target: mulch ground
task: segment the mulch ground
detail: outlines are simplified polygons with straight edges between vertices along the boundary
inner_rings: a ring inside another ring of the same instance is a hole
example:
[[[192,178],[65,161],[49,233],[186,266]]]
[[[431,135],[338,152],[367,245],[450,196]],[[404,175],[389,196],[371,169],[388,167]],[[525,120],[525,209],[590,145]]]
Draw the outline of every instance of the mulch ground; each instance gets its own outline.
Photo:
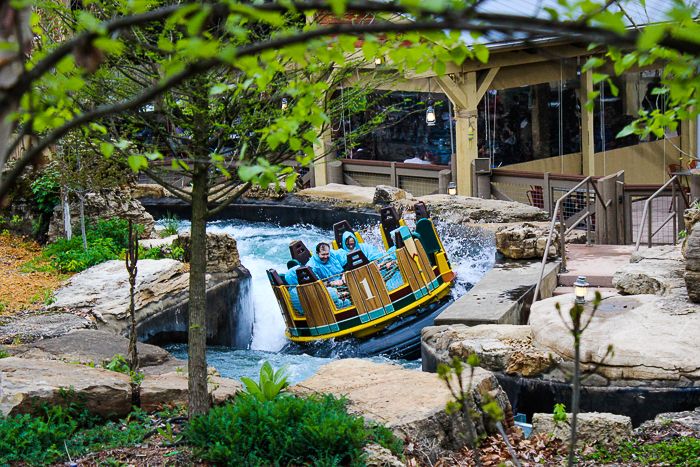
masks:
[[[6,233],[0,235],[0,315],[7,315],[22,310],[37,310],[44,306],[46,298],[64,282],[68,276],[54,273],[36,271],[26,267],[27,263],[31,262],[38,267],[45,266],[46,262],[41,260],[41,246],[33,240],[13,236]]]

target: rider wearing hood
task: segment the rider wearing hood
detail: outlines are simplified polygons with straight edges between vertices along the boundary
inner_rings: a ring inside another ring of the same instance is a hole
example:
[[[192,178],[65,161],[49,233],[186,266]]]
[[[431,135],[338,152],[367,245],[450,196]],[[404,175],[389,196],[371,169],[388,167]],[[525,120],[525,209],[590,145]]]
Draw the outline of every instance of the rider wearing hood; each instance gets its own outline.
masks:
[[[347,253],[358,249],[362,251],[369,261],[377,260],[383,256],[379,249],[367,243],[359,243],[354,233],[347,231],[343,233],[342,242],[342,247]]]
[[[316,250],[316,254],[309,259],[307,266],[311,267],[314,272],[319,279],[326,279],[332,276],[338,275],[344,271],[343,267],[346,261],[345,254],[332,250],[328,244],[322,242],[317,245]]]

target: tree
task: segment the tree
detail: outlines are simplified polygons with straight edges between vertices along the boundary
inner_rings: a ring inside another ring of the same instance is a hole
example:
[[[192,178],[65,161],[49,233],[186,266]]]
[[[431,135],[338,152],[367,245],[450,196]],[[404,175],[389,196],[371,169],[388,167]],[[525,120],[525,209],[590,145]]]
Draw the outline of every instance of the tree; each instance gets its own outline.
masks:
[[[0,118],[15,112],[0,121],[0,135],[14,133],[12,140],[0,139],[0,171],[24,135],[39,136],[39,141],[1,174],[0,198],[6,195],[14,179],[48,147],[74,129],[86,127],[109,134],[104,118],[140,109],[149,102],[182,85],[201,83],[184,101],[194,122],[206,122],[211,97],[253,89],[260,94],[288,67],[318,72],[320,67],[336,64],[343,67],[360,46],[365,59],[387,56],[397,73],[421,73],[431,68],[442,75],[448,62],[462,63],[466,58],[488,61],[488,50],[480,44],[463,45],[459,31],[469,31],[474,36],[498,34],[507,39],[524,40],[555,38],[607,47],[607,59],[614,61],[617,74],[637,63],[642,65],[660,59],[667,63],[665,79],[670,110],[643,116],[629,131],[663,133],[664,126],[698,114],[697,89],[700,49],[696,9],[679,3],[668,13],[669,23],[630,29],[625,26],[625,0],[583,1],[546,9],[540,17],[487,13],[480,10],[483,1],[459,2],[455,1],[399,0],[393,3],[343,0],[249,3],[229,2],[162,4],[143,2],[93,2],[73,13],[78,25],[70,35],[47,26],[39,12],[49,11],[45,18],[69,14],[50,1],[29,16],[29,5],[0,0],[0,17],[15,33],[0,35],[7,61],[0,61]],[[221,152],[209,151],[211,132],[192,124],[193,156],[174,162],[192,177],[192,191],[175,191],[193,205],[193,248],[202,249],[209,197],[236,199],[235,182],[268,184],[277,181],[277,174],[283,170],[276,155],[300,151],[309,157],[311,145],[319,141],[308,132],[331,122],[318,103],[325,91],[323,83],[311,80],[282,83],[271,95],[275,97],[290,96],[295,102],[286,113],[277,112],[269,127],[230,153],[239,159],[226,161]],[[142,54],[152,52],[160,57],[151,81],[140,82],[132,91],[95,106],[83,98],[93,73],[107,72],[127,51]],[[124,150],[133,169],[147,168],[149,159],[161,157],[158,152],[135,152],[124,134],[121,141],[99,143],[106,157]],[[233,71],[221,87],[200,77],[214,69]],[[190,306],[203,307],[204,290],[192,285]],[[338,17],[349,11],[361,22],[319,21],[319,16]],[[26,50],[28,26],[33,28],[35,48],[30,56]],[[194,339],[203,343],[202,328],[195,322],[191,327]],[[192,264],[193,276],[204,270],[203,255]],[[264,158],[246,157],[247,151],[257,154],[258,147],[269,148]],[[588,61],[586,69],[602,65],[602,56]],[[310,24],[295,19],[301,14],[318,19]],[[212,181],[218,173],[226,177],[213,186]],[[598,82],[609,77],[598,73],[594,77]],[[200,398],[202,377],[196,390]],[[226,137],[222,127],[220,142]]]

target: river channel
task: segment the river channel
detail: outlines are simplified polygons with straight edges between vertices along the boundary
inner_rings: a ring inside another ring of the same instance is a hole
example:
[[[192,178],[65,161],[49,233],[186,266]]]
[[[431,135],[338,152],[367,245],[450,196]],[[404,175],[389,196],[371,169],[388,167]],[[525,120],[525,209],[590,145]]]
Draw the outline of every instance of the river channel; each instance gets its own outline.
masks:
[[[252,278],[247,297],[241,297],[249,311],[254,316],[252,340],[248,349],[234,349],[223,347],[209,347],[207,351],[208,365],[215,367],[222,376],[229,378],[249,377],[257,381],[260,368],[265,361],[269,361],[275,369],[289,363],[290,382],[299,382],[313,375],[319,367],[338,358],[333,351],[326,352],[327,358],[281,352],[287,343],[284,321],[266,275],[266,270],[272,268],[278,271],[286,271],[286,263],[290,259],[289,244],[295,240],[302,240],[311,250],[319,242],[332,240],[332,232],[309,225],[296,225],[285,227],[265,222],[254,222],[232,219],[209,222],[207,231],[214,233],[228,233],[236,239],[241,262],[250,271]],[[494,241],[445,230],[438,226],[438,232],[457,276],[457,283],[452,292],[455,299],[463,295],[491,269],[495,260],[496,251]],[[364,239],[375,246],[382,247],[378,226],[362,233]],[[178,358],[187,359],[187,345],[173,345],[165,348]],[[420,368],[420,361],[397,361],[408,368]],[[383,357],[371,357],[372,362],[385,362],[390,360]],[[190,223],[184,223],[183,228],[188,229]],[[411,227],[409,218],[406,223]]]

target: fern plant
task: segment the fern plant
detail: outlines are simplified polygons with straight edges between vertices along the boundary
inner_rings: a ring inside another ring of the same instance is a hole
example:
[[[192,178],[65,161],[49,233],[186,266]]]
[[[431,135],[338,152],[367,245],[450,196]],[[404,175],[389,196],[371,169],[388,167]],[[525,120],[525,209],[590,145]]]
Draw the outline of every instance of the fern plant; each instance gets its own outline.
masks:
[[[285,373],[289,365],[285,365],[275,372],[270,363],[267,360],[263,365],[260,371],[260,378],[258,383],[249,378],[244,377],[240,379],[246,387],[246,392],[262,402],[274,400],[278,397],[284,397],[290,395],[281,391],[289,386],[287,379],[289,375]]]

